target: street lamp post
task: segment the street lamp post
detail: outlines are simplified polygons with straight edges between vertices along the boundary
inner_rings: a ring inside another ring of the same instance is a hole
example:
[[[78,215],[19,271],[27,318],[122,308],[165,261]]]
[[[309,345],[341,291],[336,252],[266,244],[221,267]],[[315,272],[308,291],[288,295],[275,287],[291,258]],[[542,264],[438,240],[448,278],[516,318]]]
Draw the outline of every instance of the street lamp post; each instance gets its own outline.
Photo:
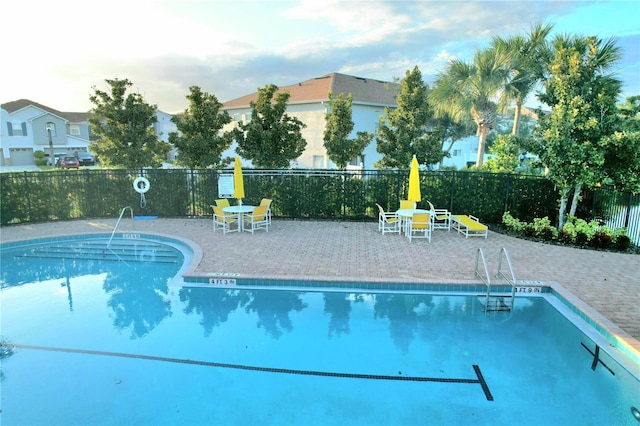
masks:
[[[52,129],[50,124],[46,124],[46,128],[48,135],[50,152],[49,155],[49,165],[54,167],[55,163],[54,152],[53,146],[52,135]]]

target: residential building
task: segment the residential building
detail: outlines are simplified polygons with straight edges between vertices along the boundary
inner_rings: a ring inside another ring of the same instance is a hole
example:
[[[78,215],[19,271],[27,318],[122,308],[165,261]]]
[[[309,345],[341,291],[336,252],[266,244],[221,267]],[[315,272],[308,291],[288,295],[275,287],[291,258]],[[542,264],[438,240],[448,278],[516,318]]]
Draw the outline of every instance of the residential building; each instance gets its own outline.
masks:
[[[73,154],[77,151],[86,150],[90,139],[90,130],[88,122],[89,113],[73,112],[62,112],[26,99],[0,104],[0,165],[35,165],[34,152],[40,150],[48,157],[53,149],[53,154],[66,153]]]
[[[350,137],[355,137],[358,131],[374,133],[377,129],[379,117],[383,115],[385,107],[393,108],[397,107],[396,98],[400,89],[400,84],[336,73],[330,74],[287,86],[279,87],[279,91],[287,91],[290,95],[286,113],[302,121],[307,127],[301,131],[307,143],[304,153],[290,165],[294,168],[337,168],[329,159],[324,144],[323,136],[325,128],[325,115],[329,110],[329,91],[336,96],[341,93],[352,94],[352,119],[355,125]],[[258,93],[256,92],[224,103],[223,107],[232,117],[234,121],[225,130],[241,121],[248,122],[251,118],[250,102],[258,100]],[[364,151],[360,158],[354,158],[349,167],[371,169],[374,163],[383,157],[376,150],[375,139]],[[235,156],[235,144],[222,156]],[[243,165],[247,166],[251,163],[243,160]]]
[[[89,141],[95,138],[91,131],[88,121],[91,113],[87,112],[63,112],[27,99],[22,99],[0,105],[0,166],[19,166],[35,164],[34,152],[43,151],[48,159],[53,149],[54,155],[64,153],[74,155],[78,151],[88,151]],[[159,110],[156,111],[157,121],[153,127],[160,140],[168,142],[169,133],[178,129],[171,120],[172,115]]]

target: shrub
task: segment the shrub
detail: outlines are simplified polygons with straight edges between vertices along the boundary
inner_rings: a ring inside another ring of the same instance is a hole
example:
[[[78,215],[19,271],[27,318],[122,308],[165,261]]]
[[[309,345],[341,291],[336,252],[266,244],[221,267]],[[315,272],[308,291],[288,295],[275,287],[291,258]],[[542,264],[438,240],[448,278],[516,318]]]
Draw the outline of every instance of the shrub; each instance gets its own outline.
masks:
[[[567,221],[564,225],[560,234],[560,241],[566,244],[571,244],[569,245],[575,244],[577,233],[575,225],[571,221]]]
[[[34,152],[34,159],[35,165],[39,166],[43,166],[47,165],[47,159],[45,158],[45,154],[42,150],[38,150]]]
[[[614,241],[614,246],[617,250],[621,251],[625,251],[629,249],[631,246],[631,238],[626,235],[619,235]]]
[[[533,235],[544,240],[551,240],[556,238],[558,234],[557,229],[551,225],[551,223],[548,217],[542,218],[535,218],[531,226],[532,227]]]
[[[631,247],[631,240],[626,234],[626,228],[621,228],[614,230],[606,226],[601,225],[598,221],[587,221],[570,216],[560,232],[551,223],[548,217],[538,218],[534,218],[532,223],[523,222],[513,217],[508,212],[503,214],[503,224],[511,231],[520,236],[536,238],[548,241],[557,240],[566,245],[584,246],[588,246],[600,249],[608,249],[614,247],[618,250],[625,251]]]
[[[612,236],[613,240],[613,244],[616,250],[623,251],[628,250],[631,246],[631,240],[627,233],[627,228],[619,228],[612,231]]]
[[[509,212],[505,212],[503,215],[502,221],[506,228],[511,231],[517,234],[521,234],[525,232],[525,229],[527,224],[512,216]]]
[[[597,231],[596,231],[592,237],[589,241],[589,245],[596,248],[605,249],[610,248],[613,242],[613,238],[611,234],[606,231],[606,229],[602,229]]]

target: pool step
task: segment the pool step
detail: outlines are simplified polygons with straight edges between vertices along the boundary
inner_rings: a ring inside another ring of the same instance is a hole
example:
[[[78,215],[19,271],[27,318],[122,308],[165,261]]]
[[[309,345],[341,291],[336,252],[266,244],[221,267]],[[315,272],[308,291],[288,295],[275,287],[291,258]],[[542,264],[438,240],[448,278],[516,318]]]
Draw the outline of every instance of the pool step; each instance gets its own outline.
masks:
[[[482,302],[484,306],[484,312],[510,312],[512,309],[513,303],[511,295],[499,296],[493,295],[489,297],[483,296],[479,296],[479,298],[483,299]]]
[[[161,245],[143,241],[129,242],[122,242],[114,240],[108,249],[105,242],[94,242],[90,241],[53,244],[47,246],[35,247],[24,253],[23,257],[34,257],[39,258],[92,260],[101,261],[105,260],[133,262],[147,262],[176,264],[181,261],[174,251]]]

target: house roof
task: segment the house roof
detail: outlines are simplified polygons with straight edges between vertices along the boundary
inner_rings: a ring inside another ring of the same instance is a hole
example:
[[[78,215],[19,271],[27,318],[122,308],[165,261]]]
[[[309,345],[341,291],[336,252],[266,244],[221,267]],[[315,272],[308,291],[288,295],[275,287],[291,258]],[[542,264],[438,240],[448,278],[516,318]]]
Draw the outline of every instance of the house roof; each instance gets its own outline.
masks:
[[[290,97],[288,103],[299,103],[315,101],[328,101],[328,95],[330,91],[336,94],[343,93],[347,95],[351,92],[354,103],[368,104],[386,106],[395,106],[398,93],[400,89],[400,84],[336,73],[332,73],[284,87],[279,87],[279,92],[290,92]],[[228,101],[223,104],[223,109],[229,109],[249,106],[250,102],[258,100],[258,91],[248,95]]]
[[[88,121],[88,119],[91,115],[90,113],[78,112],[62,112],[52,108],[27,99],[22,99],[13,101],[1,104],[0,107],[10,113],[14,112],[29,106],[34,106],[40,109],[65,119],[71,122],[75,123]]]

